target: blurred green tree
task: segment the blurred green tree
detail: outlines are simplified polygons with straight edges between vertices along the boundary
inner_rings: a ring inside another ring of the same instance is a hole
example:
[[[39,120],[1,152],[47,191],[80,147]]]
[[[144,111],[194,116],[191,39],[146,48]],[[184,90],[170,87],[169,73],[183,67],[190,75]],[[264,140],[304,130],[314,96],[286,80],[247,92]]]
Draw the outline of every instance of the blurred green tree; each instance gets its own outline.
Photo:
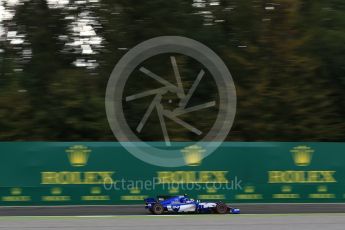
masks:
[[[32,52],[30,59],[22,60],[20,48],[9,45],[7,41],[1,41],[0,66],[1,70],[0,87],[0,139],[5,140],[87,140],[108,139],[113,140],[113,136],[108,126],[104,106],[104,94],[108,78],[115,64],[126,52],[137,44],[150,38],[165,35],[186,36],[202,42],[218,53],[228,66],[234,78],[238,95],[238,108],[233,130],[227,140],[277,140],[290,141],[294,140],[339,141],[344,140],[345,88],[344,62],[345,48],[344,42],[345,6],[342,0],[323,0],[319,1],[305,0],[239,0],[201,1],[193,6],[194,1],[166,0],[137,1],[131,0],[101,0],[98,7],[79,6],[84,10],[90,11],[99,18],[101,26],[96,28],[98,34],[104,39],[102,49],[94,57],[100,66],[93,71],[72,66],[78,54],[64,50],[65,42],[58,37],[68,33],[66,13],[62,8],[49,8],[45,0],[31,0],[17,6],[14,21],[8,24],[25,34],[26,44]],[[158,140],[161,136],[158,122],[151,131],[143,136],[148,140]],[[192,138],[180,127],[176,127],[171,131],[179,136],[179,140],[188,140]],[[172,70],[161,64],[154,70],[167,77],[172,75]],[[194,75],[188,67],[189,63],[186,59],[179,59],[178,63],[187,75]],[[147,104],[139,103],[132,114],[139,118]],[[150,82],[138,81],[132,86],[140,88],[151,88]],[[210,87],[200,87],[201,94],[215,96]],[[211,124],[212,111],[201,113]],[[183,118],[193,121],[199,121],[197,116],[191,114]],[[185,78],[187,88],[191,83],[193,78]],[[132,128],[137,125],[138,120],[130,120]]]

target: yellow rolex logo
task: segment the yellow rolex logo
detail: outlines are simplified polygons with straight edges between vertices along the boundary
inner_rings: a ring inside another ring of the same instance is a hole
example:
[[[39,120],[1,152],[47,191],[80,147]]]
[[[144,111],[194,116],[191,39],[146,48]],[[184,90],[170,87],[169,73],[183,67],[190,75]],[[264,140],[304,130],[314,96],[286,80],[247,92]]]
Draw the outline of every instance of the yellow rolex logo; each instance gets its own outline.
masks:
[[[20,188],[12,188],[11,191],[11,195],[21,195],[22,193],[22,189]]]
[[[196,166],[200,165],[203,157],[203,154],[206,150],[199,146],[195,145],[191,145],[191,146],[186,147],[180,151],[184,154],[184,158],[187,165],[192,166]]]
[[[93,194],[101,194],[101,192],[102,192],[100,187],[92,187],[90,191],[92,195]]]
[[[244,191],[246,193],[254,193],[255,191],[255,187],[253,186],[245,186]]]
[[[281,191],[284,193],[290,193],[292,191],[292,187],[290,186],[282,186]]]
[[[91,151],[87,146],[79,145],[75,145],[66,150],[70,162],[72,166],[77,167],[85,166],[86,165]]]
[[[323,185],[319,186],[318,185],[317,191],[321,193],[323,192],[327,192],[328,190],[327,186]]]
[[[62,193],[62,189],[57,187],[55,187],[51,189],[51,194],[54,195],[61,195]]]
[[[312,155],[313,155],[314,151],[313,149],[307,146],[298,146],[289,151],[292,153],[294,161],[297,166],[308,166],[310,163],[312,159]]]

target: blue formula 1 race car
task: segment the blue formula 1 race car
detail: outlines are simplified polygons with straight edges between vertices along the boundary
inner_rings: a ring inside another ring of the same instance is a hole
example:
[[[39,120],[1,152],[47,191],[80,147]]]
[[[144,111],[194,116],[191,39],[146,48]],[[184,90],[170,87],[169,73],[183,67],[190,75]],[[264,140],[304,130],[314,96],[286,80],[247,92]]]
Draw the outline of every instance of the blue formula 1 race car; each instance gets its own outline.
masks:
[[[145,199],[146,204],[145,208],[151,212],[152,214],[159,215],[166,213],[198,213],[196,214],[202,213],[231,214],[239,214],[240,210],[236,208],[232,208],[221,202],[200,202],[199,200],[195,200],[190,198],[186,195],[180,196],[158,196],[157,199],[153,198],[149,198]]]

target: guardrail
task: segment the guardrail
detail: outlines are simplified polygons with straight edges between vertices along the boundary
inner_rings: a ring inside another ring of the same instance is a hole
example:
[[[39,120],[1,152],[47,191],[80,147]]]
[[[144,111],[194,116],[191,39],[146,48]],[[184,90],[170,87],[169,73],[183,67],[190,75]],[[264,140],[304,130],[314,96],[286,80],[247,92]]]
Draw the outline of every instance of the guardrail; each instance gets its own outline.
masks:
[[[186,166],[175,168],[160,167],[144,163],[127,152],[119,143],[105,142],[84,142],[80,143],[60,142],[2,142],[0,146],[1,155],[0,168],[0,206],[55,205],[99,205],[122,204],[141,204],[144,198],[161,194],[168,194],[173,195],[186,193],[198,199],[209,200],[221,200],[234,203],[336,203],[345,201],[345,144],[339,143],[247,142],[230,142],[224,143],[212,154],[204,159],[201,158],[202,153],[183,151]]]

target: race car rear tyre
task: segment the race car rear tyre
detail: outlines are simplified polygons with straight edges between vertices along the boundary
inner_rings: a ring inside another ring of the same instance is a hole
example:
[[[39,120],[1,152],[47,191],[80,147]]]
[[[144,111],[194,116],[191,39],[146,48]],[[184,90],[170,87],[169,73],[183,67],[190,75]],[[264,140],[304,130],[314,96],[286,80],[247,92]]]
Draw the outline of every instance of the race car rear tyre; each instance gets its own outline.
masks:
[[[152,213],[156,215],[159,215],[163,214],[164,210],[164,208],[161,204],[157,203],[153,205],[152,209]]]
[[[223,214],[227,213],[228,209],[227,205],[223,203],[217,203],[216,207],[215,208],[215,212],[218,214]]]

